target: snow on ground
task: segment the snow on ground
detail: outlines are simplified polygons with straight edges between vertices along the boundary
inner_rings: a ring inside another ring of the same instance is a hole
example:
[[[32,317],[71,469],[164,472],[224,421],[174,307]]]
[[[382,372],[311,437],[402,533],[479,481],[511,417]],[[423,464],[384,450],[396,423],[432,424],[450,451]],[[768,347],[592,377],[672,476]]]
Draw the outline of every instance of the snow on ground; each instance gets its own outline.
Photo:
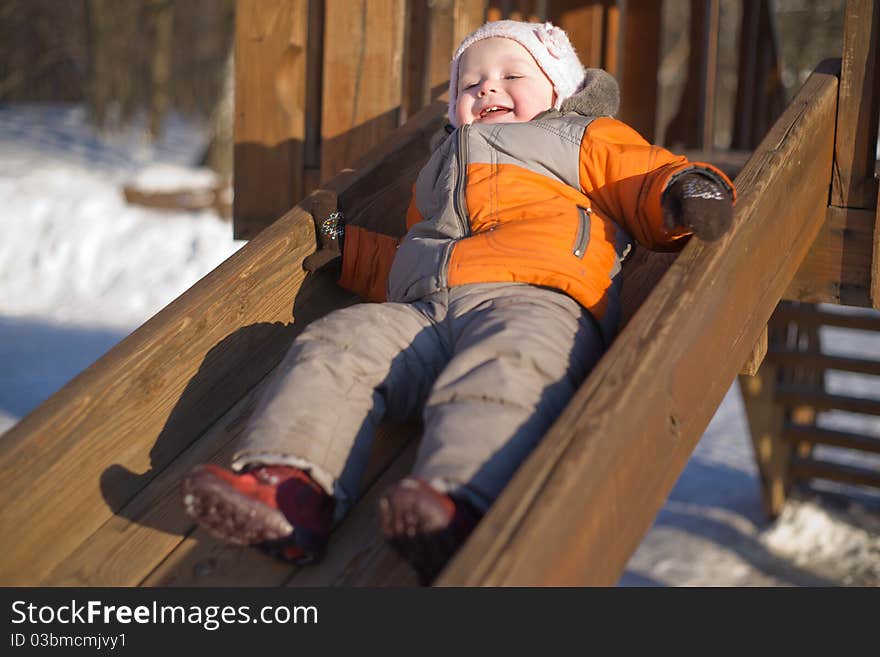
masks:
[[[136,128],[108,137],[99,137],[88,126],[81,106],[0,106],[0,434],[103,353],[239,248],[242,243],[231,240],[231,227],[211,211],[166,213],[125,204],[120,186],[127,181],[155,191],[214,182],[213,174],[190,166],[204,139],[197,127],[177,118],[171,121],[162,140],[153,146]],[[738,388],[734,385],[728,393],[649,533],[633,556],[620,583],[625,586],[681,585],[724,586],[880,585],[880,497],[866,492],[843,497],[802,490],[790,501],[777,523],[768,523],[763,515],[757,475]],[[880,353],[880,335],[823,328],[829,352],[853,355]],[[831,390],[880,398],[878,378],[831,373],[827,382]],[[880,420],[832,412],[822,416],[823,424],[880,436]]]
[[[102,137],[87,126],[84,110],[79,106],[0,106],[0,361],[0,433],[244,244],[232,240],[230,225],[212,212],[165,212],[126,204],[121,185],[130,181],[153,191],[214,182],[213,173],[189,165],[203,141],[199,131],[178,117],[170,122],[163,139],[153,146],[137,129]]]

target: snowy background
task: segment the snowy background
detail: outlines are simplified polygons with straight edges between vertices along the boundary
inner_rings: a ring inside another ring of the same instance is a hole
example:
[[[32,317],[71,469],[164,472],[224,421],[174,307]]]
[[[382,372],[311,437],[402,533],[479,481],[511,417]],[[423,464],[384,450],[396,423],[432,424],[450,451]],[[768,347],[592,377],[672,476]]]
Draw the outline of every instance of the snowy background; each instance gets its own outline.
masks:
[[[231,225],[211,211],[165,212],[125,204],[121,185],[136,180],[142,188],[160,189],[210,181],[211,173],[190,166],[205,141],[198,127],[172,118],[161,141],[151,145],[137,125],[120,134],[99,136],[87,124],[82,106],[46,105],[0,105],[0,434],[244,244],[231,239]],[[739,392],[735,385],[728,393],[657,520],[630,562],[621,585],[777,586],[880,585],[880,497],[866,490],[844,497],[798,490],[776,523],[768,523],[763,516],[758,481]],[[824,328],[822,337],[829,352],[853,355],[880,354],[880,335]],[[880,398],[878,377],[836,374],[826,380],[830,391]],[[880,420],[835,413],[822,418],[827,425],[880,436]]]

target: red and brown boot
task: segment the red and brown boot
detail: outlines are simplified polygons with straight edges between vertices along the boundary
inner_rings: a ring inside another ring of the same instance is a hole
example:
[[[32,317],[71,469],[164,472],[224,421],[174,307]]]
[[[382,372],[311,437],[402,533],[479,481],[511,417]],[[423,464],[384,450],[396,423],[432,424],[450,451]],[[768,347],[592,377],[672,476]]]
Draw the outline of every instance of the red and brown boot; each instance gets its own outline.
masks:
[[[380,526],[385,538],[400,555],[414,567],[422,585],[430,584],[473,530],[481,517],[473,507],[462,501],[441,493],[422,480],[408,477],[391,487],[379,501]]]
[[[309,563],[322,557],[332,524],[335,499],[329,495],[301,469],[288,466],[257,466],[240,473],[212,464],[198,465],[183,479],[183,503],[187,514],[216,537],[233,544],[259,547],[279,559],[297,564]]]

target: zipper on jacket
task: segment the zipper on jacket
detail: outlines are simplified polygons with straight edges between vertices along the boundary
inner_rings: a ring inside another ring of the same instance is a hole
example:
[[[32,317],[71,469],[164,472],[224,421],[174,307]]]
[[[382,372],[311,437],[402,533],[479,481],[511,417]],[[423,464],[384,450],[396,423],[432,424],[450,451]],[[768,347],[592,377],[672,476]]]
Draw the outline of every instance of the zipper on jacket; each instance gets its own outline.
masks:
[[[467,237],[470,233],[470,228],[466,209],[465,196],[466,171],[467,163],[467,135],[471,125],[466,125],[460,127],[457,142],[457,160],[458,168],[454,191],[453,206],[462,231],[462,237]]]
[[[579,258],[583,258],[590,240],[590,216],[592,212],[591,208],[585,208],[578,206],[579,221],[573,249],[573,254]]]

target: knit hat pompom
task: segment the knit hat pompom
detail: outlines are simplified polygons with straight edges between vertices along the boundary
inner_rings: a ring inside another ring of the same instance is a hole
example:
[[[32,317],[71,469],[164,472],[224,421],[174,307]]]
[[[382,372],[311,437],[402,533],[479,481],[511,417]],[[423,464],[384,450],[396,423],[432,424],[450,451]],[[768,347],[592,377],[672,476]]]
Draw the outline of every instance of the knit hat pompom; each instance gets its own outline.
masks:
[[[549,22],[541,23],[533,23],[509,20],[502,20],[484,24],[465,38],[457,48],[451,62],[448,115],[451,123],[456,126],[455,107],[458,97],[458,70],[461,57],[465,50],[476,42],[488,38],[499,37],[512,39],[527,49],[552,84],[556,97],[554,108],[559,109],[562,103],[579,90],[584,80],[584,68],[571,44],[565,31]]]

